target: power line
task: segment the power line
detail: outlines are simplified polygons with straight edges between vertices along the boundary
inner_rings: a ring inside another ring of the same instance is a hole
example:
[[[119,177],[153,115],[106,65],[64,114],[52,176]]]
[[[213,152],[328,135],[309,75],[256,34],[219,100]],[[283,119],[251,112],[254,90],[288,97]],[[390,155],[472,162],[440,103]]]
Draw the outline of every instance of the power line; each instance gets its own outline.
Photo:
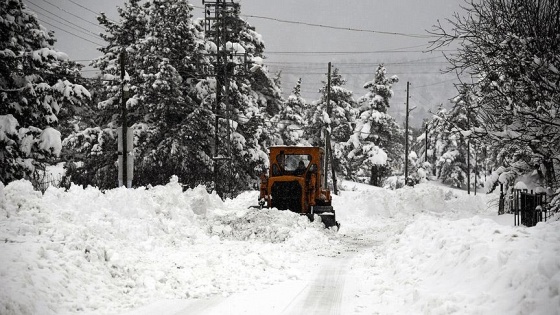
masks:
[[[82,39],[88,42],[92,43],[96,45],[102,46],[105,44],[98,43],[90,40],[81,36],[66,30],[58,27],[43,20],[39,18],[37,19],[42,22],[44,22],[43,23],[59,30],[74,36]]]
[[[66,0],[88,11],[98,16],[101,14],[88,8],[72,0]],[[114,23],[116,23],[118,22],[108,18],[108,20]]]
[[[47,0],[42,0],[45,2],[56,8],[61,11],[65,12],[83,21],[99,28],[104,29],[99,24],[93,23],[83,18],[78,15],[72,13],[54,4]]]
[[[311,23],[306,22],[289,20],[281,19],[271,17],[256,15],[244,14],[240,14],[240,16],[252,18],[263,19],[283,23],[302,25],[310,26],[315,27],[332,29],[348,31],[361,32],[373,33],[387,35],[403,36],[407,37],[418,38],[433,38],[434,36],[426,34],[419,34],[396,32],[382,31],[366,29],[362,29],[346,27],[341,27],[330,25]],[[205,8],[193,5],[191,6],[195,8],[204,10]]]
[[[386,35],[391,35],[408,37],[417,38],[433,38],[433,35],[420,34],[416,34],[396,32],[380,31],[374,30],[353,28],[347,27],[340,27],[329,25],[319,24],[297,21],[280,19],[276,18],[261,16],[244,14],[240,14],[240,16],[261,19],[270,20],[283,23],[302,25],[324,28],[340,30],[348,31],[372,33]]]
[[[285,54],[289,55],[298,54],[303,55],[310,54],[317,55],[324,54],[333,55],[362,54],[366,54],[389,53],[403,53],[420,52],[424,53],[427,51],[421,50],[381,50],[379,51],[267,51],[266,54]],[[454,51],[456,50],[435,50],[438,52],[447,52]]]
[[[53,19],[47,16],[44,16],[56,22],[72,29],[86,35],[94,37],[93,36],[89,34],[93,34],[97,39],[101,39],[101,37],[97,34],[92,32],[87,29],[80,26],[68,20],[37,5],[31,2],[28,3],[32,5],[43,11],[47,12],[47,13],[52,15],[59,19],[60,19],[70,24],[65,23],[57,20],[53,20]]]
[[[415,86],[416,88],[427,87],[441,84],[454,81],[457,79],[455,77],[454,79],[446,80],[437,82],[430,84],[423,85],[419,86]]]
[[[390,74],[402,75],[407,74],[441,74],[441,72],[437,71],[421,71],[417,72],[391,72]],[[320,72],[298,72],[282,71],[283,74],[304,75],[326,75],[326,73]],[[369,72],[345,72],[340,74],[345,75],[351,74],[354,75],[373,75],[373,73]]]
[[[440,56],[436,56],[432,57],[422,58],[408,61],[398,62],[389,63],[385,63],[383,64],[388,65],[405,64],[411,62],[418,62],[423,61],[437,59],[446,57],[442,55],[440,55]],[[446,62],[447,61],[443,62],[446,63]],[[439,63],[438,61],[437,63]]]
[[[442,58],[445,56],[437,56],[433,57],[423,58],[405,61],[391,62],[385,62],[381,61],[377,62],[336,62],[334,66],[341,66],[347,68],[357,66],[376,66],[382,64],[386,66],[398,65],[419,66],[423,66],[429,64],[446,64],[448,61],[422,62],[424,61]],[[304,65],[305,69],[317,67],[323,69],[325,62],[301,62],[281,61],[277,62],[271,61],[266,61],[265,64],[270,67],[279,67],[283,66],[295,68],[299,69],[303,67],[298,65]],[[308,66],[311,65],[312,67]]]
[[[273,71],[283,71],[305,70],[320,70],[324,68],[321,64],[317,64],[305,66],[291,65],[278,65],[275,64],[271,65],[266,65]],[[358,69],[373,68],[377,68],[379,64],[377,63],[351,64],[337,64],[333,66],[336,66],[339,70],[344,69]],[[407,64],[409,65],[397,66],[392,66],[391,70],[392,69],[400,69],[414,67],[427,67],[432,68],[434,67],[427,64]],[[433,63],[441,66],[447,63]]]
[[[88,11],[97,15],[100,14],[96,12],[76,2],[72,0],[66,0]]]
[[[381,62],[377,63],[339,63],[334,64],[338,68],[360,68],[372,66],[375,67],[379,66],[380,64],[398,67],[402,66],[407,67],[425,66],[434,65],[443,65],[448,63],[446,62],[438,62],[416,63],[408,63],[390,64]],[[269,67],[280,68],[311,69],[324,68],[324,63],[308,63],[310,64],[301,63],[301,64],[285,62],[286,63],[276,62],[268,62],[264,64]]]

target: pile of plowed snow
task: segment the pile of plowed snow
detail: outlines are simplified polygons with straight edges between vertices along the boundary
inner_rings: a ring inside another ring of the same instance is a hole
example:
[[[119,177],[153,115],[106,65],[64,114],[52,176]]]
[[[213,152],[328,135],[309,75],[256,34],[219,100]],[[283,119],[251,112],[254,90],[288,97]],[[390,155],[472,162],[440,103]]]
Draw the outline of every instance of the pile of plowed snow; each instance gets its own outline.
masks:
[[[254,203],[256,196],[254,192],[235,200],[228,200],[227,207],[217,195],[207,193],[204,187],[184,191],[174,178],[168,185],[144,189],[115,189],[102,192],[97,189],[74,186],[67,192],[62,189],[49,188],[44,195],[33,190],[28,181],[16,181],[0,189],[0,310],[0,314],[51,314],[86,311],[101,313],[113,312],[144,304],[151,299],[201,297],[216,294],[225,294],[297,277],[302,272],[298,266],[300,253],[327,247],[333,231],[324,230],[319,222],[312,223],[305,217],[286,211],[248,209],[244,197]]]
[[[358,216],[368,226],[377,226],[377,233],[383,233],[388,237],[380,246],[366,250],[354,262],[350,272],[361,279],[357,305],[368,305],[379,314],[490,314],[560,314],[560,224],[555,217],[534,227],[513,226],[513,215],[496,216],[497,207],[489,207],[487,201],[494,197],[482,194],[474,196],[461,191],[430,184],[423,184],[394,191],[364,190],[354,184],[349,184],[354,190],[344,194],[355,194],[355,198],[344,198],[346,205],[353,200],[371,200],[363,204],[357,201],[351,205],[355,211],[363,212],[363,216]],[[385,224],[393,225],[387,233],[379,228]],[[392,221],[387,222],[386,217],[393,217]]]
[[[377,187],[352,182],[344,181],[341,185],[343,189],[340,196],[334,196],[333,202],[334,208],[343,210],[336,213],[341,222],[348,222],[361,226],[366,218],[367,224],[388,219],[409,220],[422,213],[426,213],[437,216],[458,217],[472,216],[476,214],[483,215],[495,214],[496,210],[488,206],[488,196],[484,194],[468,195],[463,191],[457,190],[447,187],[430,184],[422,184],[395,190],[389,190]]]
[[[342,253],[355,253],[346,271],[360,281],[344,309],[383,314],[452,313],[481,314],[489,313],[558,314],[560,306],[560,221],[540,223],[534,228],[514,227],[512,215],[496,216],[497,209],[488,205],[489,195],[469,195],[465,192],[429,183],[392,191],[349,182],[342,182],[343,191],[332,199],[341,231],[325,229],[319,221],[309,222],[306,217],[287,211],[248,208],[257,201],[258,192],[247,192],[234,199],[223,201],[216,195],[207,193],[204,187],[186,190],[173,178],[169,184],[150,188],[128,189],[121,188],[102,192],[97,189],[73,186],[68,190],[49,188],[44,195],[34,191],[28,181],[15,181],[4,187],[0,182],[0,314],[49,314],[72,313],[117,314],[160,300],[178,300],[221,295],[225,296],[246,290],[256,290],[291,279],[306,281],[328,259],[335,259]]]

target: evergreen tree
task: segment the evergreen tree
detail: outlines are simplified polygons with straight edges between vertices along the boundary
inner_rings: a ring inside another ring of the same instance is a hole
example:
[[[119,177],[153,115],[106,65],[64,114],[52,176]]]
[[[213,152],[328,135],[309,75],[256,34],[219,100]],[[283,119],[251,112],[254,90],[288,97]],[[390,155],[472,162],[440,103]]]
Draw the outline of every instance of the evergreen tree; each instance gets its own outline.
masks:
[[[327,112],[327,82],[323,82],[324,86],[320,91],[322,95],[319,101],[315,102],[309,112],[308,120],[309,122],[307,134],[312,145],[324,147],[325,143],[325,131],[328,124],[331,134],[331,147],[333,151],[333,166],[337,172],[347,176],[348,171],[345,166],[346,164],[347,142],[351,136],[354,125],[356,110],[356,102],[353,98],[353,93],[345,88],[346,81],[343,78],[336,67],[331,75],[330,99],[331,113],[330,117]]]
[[[292,92],[284,104],[278,115],[274,116],[273,120],[277,128],[279,134],[284,145],[309,145],[308,140],[303,138],[305,128],[307,127],[305,118],[306,106],[305,100],[301,96],[301,77],[297,83]]]
[[[248,59],[251,63],[247,72],[242,76],[230,75],[228,95],[231,116],[230,127],[231,151],[232,163],[221,163],[219,174],[231,174],[229,183],[225,181],[221,182],[224,187],[221,191],[230,191],[234,194],[240,191],[255,187],[256,180],[269,161],[266,153],[267,147],[275,143],[275,130],[270,122],[272,117],[280,111],[282,101],[281,90],[277,84],[280,80],[269,73],[263,62],[264,43],[261,35],[256,32],[254,27],[236,16],[237,24],[233,23],[230,27],[236,26],[238,30],[229,34],[227,47],[228,53],[239,54],[246,53]],[[227,139],[227,130],[228,122],[221,120],[220,129],[220,139]],[[218,156],[227,156],[228,152],[226,140],[218,147]],[[238,65],[231,70],[235,74],[243,65],[243,60],[235,57],[233,61]],[[226,108],[224,104],[218,109],[222,113],[226,113]],[[225,82],[217,82],[219,86],[223,86]],[[208,84],[211,89],[217,85]]]
[[[102,188],[114,187],[116,182],[115,157],[115,128],[121,124],[119,111],[120,85],[117,56],[124,46],[127,53],[126,63],[127,73],[126,82],[132,95],[126,103],[129,113],[128,118],[134,134],[135,176],[134,185],[153,185],[166,183],[172,175],[177,175],[184,185],[209,184],[212,179],[211,136],[213,132],[211,103],[200,99],[207,97],[196,85],[197,62],[208,62],[204,57],[205,49],[202,26],[192,21],[192,7],[184,0],[161,1],[153,0],[140,5],[139,1],[130,0],[119,12],[122,20],[118,23],[112,22],[102,15],[99,20],[106,28],[109,45],[100,50],[105,54],[95,61],[94,65],[100,68],[106,81],[106,99],[99,103],[104,112],[97,119],[104,128],[89,128],[68,139],[67,143],[88,156],[87,161],[75,177],[83,179],[82,184],[89,184],[86,180],[108,178],[109,182],[95,182]],[[86,135],[96,133],[96,139],[105,139],[97,147],[98,151],[88,150],[95,146],[94,139]]]
[[[0,181],[5,183],[31,175],[36,168],[40,168],[54,156],[59,155],[61,150],[61,134],[56,128],[61,124],[58,115],[72,112],[90,97],[89,93],[83,86],[69,82],[79,69],[75,63],[69,61],[67,55],[52,48],[55,41],[53,34],[40,25],[35,15],[27,9],[21,0],[5,0],[0,3],[0,24],[2,28],[0,35],[0,105]]]
[[[347,144],[348,148],[348,176],[359,178],[369,177],[370,184],[380,186],[382,183],[381,179],[389,175],[391,167],[390,163],[401,164],[401,157],[403,153],[403,132],[394,119],[387,112],[392,95],[393,97],[392,85],[398,82],[398,78],[394,76],[386,78],[386,68],[380,64],[376,70],[374,80],[365,83],[364,88],[370,90],[359,100],[358,115],[353,133]]]
[[[435,175],[435,164],[438,157],[436,154],[436,150],[438,135],[442,132],[441,125],[443,120],[438,118],[444,114],[443,104],[440,104],[436,113],[431,119],[425,119],[423,123],[424,130],[412,145],[413,149],[415,149],[419,156],[425,160],[424,170],[429,170],[428,175]]]
[[[149,20],[147,27],[148,34],[137,43],[138,51],[134,60],[135,67],[139,69],[140,78],[135,96],[142,105],[139,111],[143,117],[134,124],[138,147],[134,154],[138,154],[137,173],[137,184],[141,185],[166,183],[172,175],[177,175],[182,183],[189,186],[200,184],[207,184],[211,181],[212,167],[210,153],[211,149],[210,136],[213,131],[211,109],[205,102],[201,107],[196,100],[197,92],[187,81],[193,78],[197,70],[197,62],[203,59],[205,47],[200,29],[192,20],[192,7],[184,0],[153,0],[148,8]]]
[[[139,42],[148,35],[149,8],[150,2],[140,4],[140,0],[128,0],[123,7],[118,7],[119,21],[110,20],[103,12],[98,18],[99,23],[105,28],[105,33],[100,34],[108,44],[98,49],[103,55],[92,62],[93,66],[101,71],[100,79],[103,85],[103,89],[97,89],[96,98],[98,102],[94,104],[92,110],[95,114],[93,120],[89,124],[68,136],[63,142],[64,147],[73,153],[79,167],[71,170],[73,182],[83,185],[94,185],[102,189],[106,189],[116,187],[118,170],[117,165],[117,127],[121,127],[121,84],[125,84],[131,96],[126,102],[129,122],[140,121],[143,117],[137,91],[139,85],[143,79],[140,75],[140,68],[135,67],[135,56],[140,47]],[[124,61],[126,73],[124,83],[120,80],[121,74],[120,60],[122,52],[126,52]],[[75,167],[73,162],[70,166]]]
[[[247,189],[252,186],[267,160],[265,149],[270,143],[271,135],[265,123],[271,115],[280,111],[281,91],[262,63],[264,46],[260,35],[250,26],[241,20],[240,27],[227,41],[228,58],[229,84],[228,94],[229,106],[225,101],[225,82],[213,76],[218,69],[212,69],[215,64],[210,54],[218,51],[217,46],[205,37],[202,22],[192,20],[192,7],[184,0],[161,1],[155,0],[144,2],[129,0],[119,12],[121,19],[117,24],[101,16],[100,21],[107,31],[106,38],[109,44],[102,49],[103,55],[94,62],[106,80],[106,99],[98,104],[104,111],[97,119],[101,128],[90,128],[69,138],[67,143],[82,146],[75,151],[90,155],[82,170],[88,173],[112,172],[116,180],[114,147],[108,143],[114,143],[115,127],[120,125],[119,102],[121,96],[118,66],[118,56],[123,48],[128,52],[126,81],[132,96],[127,102],[131,124],[134,131],[135,185],[158,184],[167,181],[172,174],[178,175],[182,183],[190,186],[202,183],[209,184],[213,181],[213,168],[218,168],[218,175],[232,174],[233,181],[227,182],[228,176],[221,176],[217,183],[225,187],[213,187],[222,191]],[[248,60],[253,62],[245,76],[237,76],[242,59],[232,55],[247,52]],[[219,114],[217,143],[214,140],[214,109]],[[231,163],[211,159],[215,157],[225,157],[231,152]],[[111,177],[98,174],[81,177],[102,179]],[[96,139],[104,139],[96,148],[104,152],[92,151]],[[219,94],[223,95],[218,105],[216,99]],[[231,120],[223,119],[229,112]],[[231,140],[231,147],[227,146],[229,136]],[[107,186],[115,185],[113,179]],[[88,134],[96,134],[95,139]]]
[[[443,182],[456,187],[466,187],[468,175],[467,157],[468,153],[469,120],[467,116],[468,113],[461,104],[464,100],[456,98],[455,103],[460,105],[455,106],[449,111],[441,107],[436,114],[433,121],[429,125],[430,131],[429,136],[431,145],[433,149],[433,156],[436,160],[435,165],[437,178]],[[472,161],[474,161],[474,150],[471,154]]]

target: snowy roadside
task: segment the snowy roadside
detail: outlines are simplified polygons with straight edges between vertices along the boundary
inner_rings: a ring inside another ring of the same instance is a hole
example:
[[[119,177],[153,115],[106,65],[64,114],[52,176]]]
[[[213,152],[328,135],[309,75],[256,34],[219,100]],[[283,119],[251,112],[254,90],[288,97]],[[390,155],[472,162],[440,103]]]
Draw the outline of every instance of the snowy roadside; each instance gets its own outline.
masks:
[[[513,226],[513,215],[497,216],[486,200],[494,197],[485,195],[467,196],[465,192],[428,185],[421,185],[414,188],[414,193],[407,194],[406,189],[385,193],[384,201],[390,205],[395,199],[399,205],[406,205],[399,214],[407,213],[406,224],[394,226],[393,233],[388,233],[386,241],[372,250],[365,250],[355,259],[350,276],[360,277],[361,281],[351,311],[378,314],[560,314],[560,222],[555,218],[546,223],[540,223],[534,228]],[[425,198],[417,199],[424,194]]]
[[[429,184],[424,184],[392,191],[344,181],[342,194],[334,198],[333,203],[342,226],[338,233],[325,229],[318,223],[287,211],[247,209],[256,199],[256,192],[248,192],[224,202],[201,187],[183,192],[177,181],[148,189],[116,189],[103,193],[93,188],[73,187],[68,191],[50,188],[44,196],[33,191],[30,183],[18,180],[0,190],[0,314],[58,314],[63,313],[126,314],[142,314],[142,306],[154,305],[158,310],[181,310],[186,301],[198,299],[209,305],[216,300],[253,291],[251,298],[279,303],[275,296],[281,288],[290,289],[290,282],[304,287],[307,281],[312,281],[325,264],[342,259],[346,286],[337,294],[340,313],[416,314],[483,313],[558,314],[560,308],[560,222],[542,223],[533,228],[513,227],[511,217],[495,215],[495,209],[488,207],[488,195],[468,196],[463,192]],[[236,310],[241,313],[244,299],[240,298]]]
[[[494,221],[476,216],[471,218],[457,220],[421,215],[399,235],[376,250],[365,254],[358,259],[353,269],[364,276],[356,304],[373,306],[381,314],[524,314],[560,314],[560,262],[560,243],[559,222],[548,224],[543,223],[531,229],[500,225]]]
[[[67,193],[62,189],[49,188],[44,196],[32,190],[30,182],[20,181],[12,183],[3,189],[0,228],[0,283],[0,314],[48,314],[89,312],[105,314],[121,312],[160,299],[180,299],[224,295],[295,278],[306,269],[299,263],[311,252],[330,247],[328,235],[334,233],[323,229],[318,222],[311,223],[305,218],[290,212],[249,210],[245,204],[229,201],[227,207],[217,196],[207,193],[202,186],[183,193],[180,184],[173,182],[165,186],[148,189],[116,189],[103,193],[93,188],[84,189],[74,186]],[[248,194],[254,203],[256,196]]]

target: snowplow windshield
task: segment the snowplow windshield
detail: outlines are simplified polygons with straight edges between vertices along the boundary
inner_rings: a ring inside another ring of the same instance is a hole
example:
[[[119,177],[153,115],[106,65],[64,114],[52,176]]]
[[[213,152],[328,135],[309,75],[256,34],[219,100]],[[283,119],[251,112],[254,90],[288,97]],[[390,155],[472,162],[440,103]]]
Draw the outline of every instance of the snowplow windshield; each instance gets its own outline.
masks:
[[[303,165],[303,167],[307,168],[311,160],[311,156],[310,155],[288,154],[284,155],[280,154],[277,157],[277,161],[282,167],[285,171],[294,171]],[[281,163],[282,160],[285,163]],[[284,156],[283,158],[281,157]]]
[[[288,175],[299,175],[303,174],[309,165],[312,159],[311,155],[305,154],[287,154],[281,153],[276,156],[276,164],[273,165],[273,176]]]

